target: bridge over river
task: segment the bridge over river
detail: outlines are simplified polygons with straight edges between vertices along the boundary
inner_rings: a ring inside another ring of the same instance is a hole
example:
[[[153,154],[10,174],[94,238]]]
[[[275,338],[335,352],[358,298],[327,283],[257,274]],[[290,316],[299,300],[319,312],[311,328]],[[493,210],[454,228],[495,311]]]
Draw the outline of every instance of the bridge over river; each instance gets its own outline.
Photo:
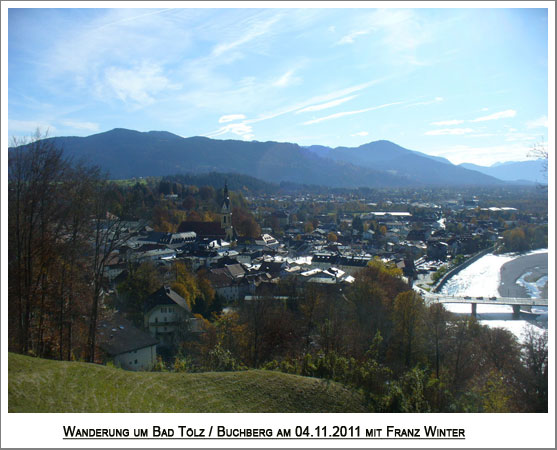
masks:
[[[513,313],[515,317],[519,317],[521,306],[529,307],[534,306],[548,306],[548,299],[536,298],[495,297],[481,297],[459,296],[453,296],[441,294],[427,293],[422,293],[423,296],[426,302],[431,303],[435,302],[442,303],[466,303],[471,304],[471,311],[473,316],[476,316],[476,312],[477,304],[504,305],[509,305],[513,307]]]

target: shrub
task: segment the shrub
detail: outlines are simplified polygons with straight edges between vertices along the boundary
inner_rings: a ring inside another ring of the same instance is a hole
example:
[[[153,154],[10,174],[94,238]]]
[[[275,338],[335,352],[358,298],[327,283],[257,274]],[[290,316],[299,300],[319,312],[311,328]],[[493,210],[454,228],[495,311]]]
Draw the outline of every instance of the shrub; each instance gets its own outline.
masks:
[[[166,364],[164,363],[163,359],[159,356],[157,357],[157,361],[156,363],[152,369],[152,371],[157,372],[166,372],[167,370]]]
[[[217,371],[234,371],[243,370],[246,368],[239,363],[238,363],[230,351],[224,348],[218,343],[208,354],[208,365],[210,370]]]

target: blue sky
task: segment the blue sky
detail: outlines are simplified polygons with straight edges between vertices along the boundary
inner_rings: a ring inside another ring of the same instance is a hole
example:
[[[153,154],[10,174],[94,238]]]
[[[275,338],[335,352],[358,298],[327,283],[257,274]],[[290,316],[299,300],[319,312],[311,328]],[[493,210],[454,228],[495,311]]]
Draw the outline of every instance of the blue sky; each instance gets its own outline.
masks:
[[[15,136],[31,135],[37,127],[53,136],[84,136],[120,127],[142,131],[165,130],[186,137],[200,135],[220,139],[294,142],[301,145],[356,146],[384,138],[410,149],[445,157],[455,163],[469,162],[486,165],[499,161],[525,160],[532,145],[548,138],[548,93],[548,9],[339,8],[298,8],[38,9],[8,9],[8,135]]]

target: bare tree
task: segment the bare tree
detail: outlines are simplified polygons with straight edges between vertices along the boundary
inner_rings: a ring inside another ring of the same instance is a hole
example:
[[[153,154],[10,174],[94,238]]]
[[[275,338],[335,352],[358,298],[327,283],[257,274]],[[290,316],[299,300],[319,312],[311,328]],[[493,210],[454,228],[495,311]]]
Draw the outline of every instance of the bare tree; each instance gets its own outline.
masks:
[[[103,284],[106,265],[114,253],[120,249],[130,238],[131,234],[122,220],[109,211],[110,200],[106,182],[100,181],[96,185],[94,190],[92,208],[92,232],[91,236],[92,256],[90,263],[90,272],[92,287],[92,297],[89,315],[89,328],[87,344],[88,359],[91,363],[95,361],[96,341],[97,325],[104,289]]]
[[[250,345],[250,357],[252,366],[256,368],[259,366],[260,362],[263,343],[263,338],[268,320],[268,316],[271,309],[273,300],[268,296],[263,296],[245,303],[243,309],[245,316],[246,323],[248,327],[248,333]]]
[[[447,332],[447,323],[449,316],[448,312],[441,303],[434,303],[427,308],[426,319],[426,330],[430,352],[434,353],[435,369],[436,378],[440,379],[440,370],[443,357],[443,342],[446,338]]]
[[[530,151],[528,153],[529,157],[543,160],[542,167],[543,173],[547,181],[548,173],[548,158],[549,156],[548,151],[548,147],[542,136],[541,141],[534,144],[530,147]],[[547,189],[547,185],[542,185],[543,189]]]
[[[91,217],[89,212],[94,199],[95,186],[102,179],[98,167],[89,167],[82,165],[77,165],[70,175],[69,184],[72,188],[66,193],[70,208],[67,220],[65,234],[64,262],[60,273],[57,311],[58,321],[59,359],[71,359],[74,342],[73,336],[76,323],[86,312],[80,302],[76,303],[76,299],[80,300],[83,294],[82,290],[89,290],[83,285],[86,277],[80,276],[86,266],[89,243]]]
[[[61,236],[63,219],[67,213],[67,206],[61,195],[64,189],[64,179],[69,169],[69,161],[63,157],[61,149],[57,148],[53,140],[42,139],[38,131],[36,135],[30,142],[19,142],[14,139],[14,148],[9,149],[9,167],[8,171],[9,201],[9,295],[11,335],[11,346],[21,352],[25,353],[31,350],[35,337],[35,350],[41,346],[46,304],[50,286],[50,275]]]
[[[38,131],[33,139],[25,141],[14,140],[14,146],[9,149],[9,319],[10,349],[17,352],[70,359],[74,348],[85,344],[87,356],[91,362],[95,359],[96,329],[106,263],[114,252],[129,238],[120,219],[110,213],[111,201],[106,180],[97,168],[71,162],[57,145],[54,139],[45,139]],[[74,340],[76,327],[81,331]]]

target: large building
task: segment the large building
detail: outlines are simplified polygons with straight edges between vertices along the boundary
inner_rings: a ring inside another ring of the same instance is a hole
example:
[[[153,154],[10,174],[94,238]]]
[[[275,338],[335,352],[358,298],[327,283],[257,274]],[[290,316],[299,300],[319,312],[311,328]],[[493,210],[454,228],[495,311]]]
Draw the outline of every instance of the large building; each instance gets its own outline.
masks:
[[[208,239],[214,240],[218,239],[230,242],[235,241],[236,235],[232,223],[232,212],[227,183],[225,183],[224,192],[224,197],[220,213],[220,222],[185,221],[181,223],[178,229],[178,233],[194,232],[199,240]]]

